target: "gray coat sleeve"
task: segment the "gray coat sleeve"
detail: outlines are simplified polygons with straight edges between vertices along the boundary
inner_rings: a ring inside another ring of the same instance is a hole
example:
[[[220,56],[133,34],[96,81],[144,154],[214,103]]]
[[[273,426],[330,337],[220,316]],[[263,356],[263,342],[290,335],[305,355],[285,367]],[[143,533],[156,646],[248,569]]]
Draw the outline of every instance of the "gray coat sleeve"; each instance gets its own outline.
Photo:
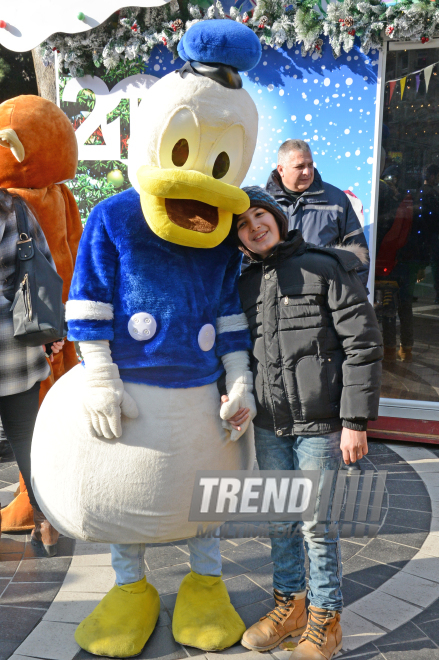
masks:
[[[355,270],[347,271],[340,263],[336,268],[334,277],[330,283],[328,294],[328,305],[331,311],[335,330],[340,340],[346,356],[343,365],[343,387],[341,399],[340,416],[344,426],[358,430],[357,425],[365,426],[364,421],[377,419],[381,384],[383,349],[382,338],[374,310],[367,298],[366,292]]]
[[[364,233],[357,215],[347,195],[345,195],[346,200],[344,228],[340,237],[342,245],[357,244],[366,249],[368,254],[368,245]],[[367,264],[363,264],[357,271],[360,279],[366,288],[369,275],[369,261]]]

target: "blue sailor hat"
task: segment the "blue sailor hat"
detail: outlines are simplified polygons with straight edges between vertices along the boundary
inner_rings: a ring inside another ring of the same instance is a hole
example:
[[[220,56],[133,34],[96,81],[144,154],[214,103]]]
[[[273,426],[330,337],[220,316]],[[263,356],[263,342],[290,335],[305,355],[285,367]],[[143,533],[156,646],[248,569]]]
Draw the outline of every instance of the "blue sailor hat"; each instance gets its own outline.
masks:
[[[190,65],[182,68],[181,72],[189,72],[207,76],[226,87],[237,88],[243,86],[238,71],[249,71],[257,65],[261,57],[262,51],[259,39],[251,29],[240,23],[227,19],[202,20],[196,23],[185,33],[178,46],[179,57]]]

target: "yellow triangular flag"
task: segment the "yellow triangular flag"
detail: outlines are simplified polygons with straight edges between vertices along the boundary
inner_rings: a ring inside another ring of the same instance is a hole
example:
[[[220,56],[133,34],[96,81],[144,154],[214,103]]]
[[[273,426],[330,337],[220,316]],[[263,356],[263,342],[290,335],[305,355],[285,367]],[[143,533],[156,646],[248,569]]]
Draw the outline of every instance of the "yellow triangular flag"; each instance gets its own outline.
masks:
[[[401,100],[402,100],[405,87],[406,81],[406,77],[405,77],[400,80],[401,92]]]
[[[424,75],[425,79],[426,91],[428,91],[429,84],[433,69],[434,65],[434,64],[429,66],[424,69]]]

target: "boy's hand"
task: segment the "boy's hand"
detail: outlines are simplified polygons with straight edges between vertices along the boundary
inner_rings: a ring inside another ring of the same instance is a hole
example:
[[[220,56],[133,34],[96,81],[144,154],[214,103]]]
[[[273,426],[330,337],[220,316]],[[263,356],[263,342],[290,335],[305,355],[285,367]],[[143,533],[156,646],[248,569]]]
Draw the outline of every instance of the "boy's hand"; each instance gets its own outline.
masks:
[[[353,463],[362,458],[368,453],[367,436],[367,431],[356,431],[343,427],[341,437],[340,449],[341,449],[343,455],[343,459],[346,465]]]
[[[233,416],[227,419],[227,420],[236,431],[241,431],[241,425],[248,419],[250,408],[240,408]],[[221,397],[221,403],[226,403],[229,401],[229,397],[226,394]]]

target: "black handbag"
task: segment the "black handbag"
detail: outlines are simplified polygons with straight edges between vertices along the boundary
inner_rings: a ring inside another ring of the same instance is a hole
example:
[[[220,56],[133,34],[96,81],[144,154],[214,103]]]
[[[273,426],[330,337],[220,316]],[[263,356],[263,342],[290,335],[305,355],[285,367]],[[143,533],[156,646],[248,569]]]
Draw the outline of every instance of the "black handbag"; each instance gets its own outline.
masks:
[[[14,337],[22,344],[30,347],[41,346],[63,338],[67,333],[62,296],[63,281],[46,258],[40,251],[30,235],[28,218],[25,207],[21,199],[14,197],[13,201],[16,215],[19,238],[17,245],[17,270],[14,297],[11,309],[13,315]]]

